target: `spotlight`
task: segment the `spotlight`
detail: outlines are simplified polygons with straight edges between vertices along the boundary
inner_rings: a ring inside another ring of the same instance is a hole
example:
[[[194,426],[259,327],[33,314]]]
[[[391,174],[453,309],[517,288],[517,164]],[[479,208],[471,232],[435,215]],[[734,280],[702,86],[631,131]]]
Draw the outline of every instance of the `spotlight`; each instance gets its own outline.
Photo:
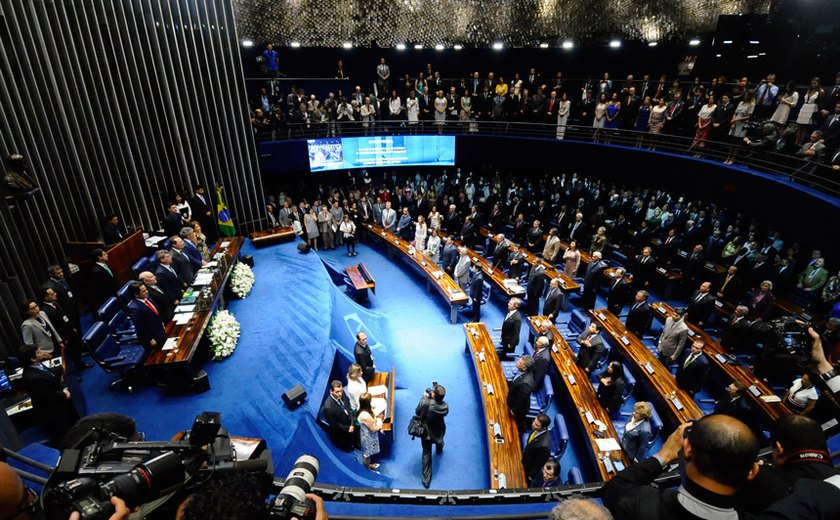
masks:
[[[442,44],[436,44],[435,46],[435,50],[440,51],[444,50],[444,45]]]
[[[415,44],[414,47],[414,49],[418,50],[422,50],[423,49],[423,45],[421,44]]]
[[[291,42],[290,45],[293,48],[299,48],[301,46],[300,42]]]
[[[353,46],[354,45],[350,42],[344,42],[342,45],[343,48],[346,49],[351,49]]]
[[[716,54],[717,59],[718,58],[722,57],[722,54]]]
[[[747,59],[754,59],[758,58],[758,55],[747,55]]]
[[[495,42],[494,44],[493,42],[492,48],[495,50],[499,50],[503,49],[503,43],[501,42]]]
[[[697,46],[701,44],[700,40],[695,38],[695,39],[690,40],[689,43],[690,46]]]
[[[549,44],[547,43],[540,43],[539,46],[540,48],[545,49],[549,47]]]
[[[255,44],[254,43],[252,40],[248,39],[244,39],[243,41],[242,39],[241,45],[244,47],[251,47]]]
[[[649,48],[650,47],[655,47],[659,44],[658,43],[657,41],[652,41],[648,43]]]
[[[609,42],[609,46],[612,48],[617,48],[621,47],[621,41],[619,40],[613,40]]]
[[[402,43],[396,45],[396,49],[401,51],[406,49],[406,45]]]
[[[760,41],[756,40],[750,40],[749,43],[753,45],[757,45],[760,44]]]
[[[567,40],[562,43],[562,48],[565,49],[571,49],[574,47],[574,43],[570,40]]]
[[[460,44],[455,44],[453,47],[454,50],[460,50],[464,47]]]
[[[724,40],[723,43],[724,44],[726,45],[734,43],[733,42],[733,40]]]

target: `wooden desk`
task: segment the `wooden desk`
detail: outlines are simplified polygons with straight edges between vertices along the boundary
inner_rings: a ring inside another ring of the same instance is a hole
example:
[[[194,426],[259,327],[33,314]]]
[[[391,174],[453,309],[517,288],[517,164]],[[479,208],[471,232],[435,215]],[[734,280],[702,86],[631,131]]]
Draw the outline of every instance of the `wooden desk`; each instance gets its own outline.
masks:
[[[545,267],[544,276],[549,280],[556,278],[560,278],[560,288],[563,293],[563,311],[567,310],[568,306],[568,293],[579,293],[581,290],[581,286],[571,278],[566,275],[563,271],[556,268],[553,265],[538,257],[533,253],[525,249],[520,247],[520,251],[524,256],[525,261],[533,267],[537,265],[541,265]],[[479,231],[482,237],[489,239],[492,243],[497,243],[495,236],[489,229],[482,227]]]
[[[754,409],[758,410],[770,424],[778,419],[791,413],[789,409],[781,402],[775,403],[766,403],[760,396],[775,395],[772,391],[744,366],[740,364],[735,365],[727,363],[724,356],[728,353],[721,345],[701,329],[687,322],[689,329],[688,343],[700,338],[705,344],[704,350],[712,366],[723,372],[731,381],[741,381],[748,389],[745,393],[752,403]],[[650,305],[657,319],[664,322],[667,317],[676,315],[674,309],[664,302],[655,302]]]
[[[104,249],[108,254],[108,264],[120,286],[130,280],[134,279],[134,274],[131,268],[133,264],[147,252],[142,227],[138,228],[127,235],[125,239],[109,248],[106,248],[103,242],[67,242],[65,246],[68,253],[68,258],[73,262],[86,267],[92,266],[91,252],[96,249]]]
[[[616,474],[616,468],[611,465],[616,461],[625,467],[629,465],[624,450],[612,451],[603,451],[598,447],[594,433],[598,429],[593,422],[598,420],[607,427],[603,438],[614,438],[620,445],[621,439],[606,411],[602,407],[597,398],[597,394],[586,372],[575,363],[575,354],[567,342],[552,324],[551,331],[556,339],[550,353],[555,366],[564,384],[565,389],[578,413],[575,415],[582,430],[588,441],[586,444],[593,461],[597,465],[603,482],[610,479]],[[529,317],[529,323],[532,333],[538,334],[537,321],[545,321],[548,317]],[[612,462],[608,465],[604,463],[605,457]],[[569,420],[569,413],[565,413],[564,418]]]
[[[467,248],[468,255],[474,264],[479,265],[487,280],[493,284],[507,298],[524,296],[526,292],[524,287],[520,286],[517,279],[514,287],[510,287],[506,286],[505,281],[509,279],[503,270],[496,267],[484,257],[473,250],[474,249]],[[459,247],[466,247],[460,242],[453,239],[453,244]],[[438,233],[442,240],[447,234],[439,230]]]
[[[427,289],[431,291],[431,286],[434,285],[450,306],[450,319],[453,324],[457,322],[457,307],[465,304],[469,301],[469,297],[443,269],[429,258],[420,252],[414,250],[410,244],[387,231],[381,226],[376,224],[365,224],[362,228],[368,231],[371,236],[383,242],[389,246],[388,253],[390,258],[393,251],[397,251],[417,267],[427,277]]]
[[[293,240],[296,236],[292,227],[288,226],[286,227],[281,227],[271,228],[251,233],[250,237],[252,244],[256,247],[260,247],[277,243],[288,240]]]
[[[602,325],[602,331],[613,348],[617,348],[630,363],[628,365],[640,379],[644,379],[653,391],[662,409],[665,409],[670,420],[675,426],[685,422],[703,417],[703,414],[690,395],[676,387],[676,380],[670,372],[636,336],[626,330],[623,323],[607,309],[589,311],[591,317]],[[648,367],[654,372],[651,374]]]
[[[522,450],[520,436],[516,423],[507,406],[508,386],[487,327],[484,323],[468,323],[463,326],[466,337],[466,350],[470,355],[474,366],[477,383],[480,389],[482,408],[487,421],[486,439],[488,451],[490,484],[492,489],[501,489],[499,479],[494,476],[497,470],[499,475],[504,475],[505,487],[509,489],[527,488],[528,484],[522,464]],[[503,443],[498,443],[494,431],[494,424],[499,426]],[[488,395],[487,389],[488,382],[493,388],[493,395]],[[483,353],[484,361],[479,357]]]
[[[372,394],[372,397],[382,397],[387,399],[387,407],[385,411],[379,415],[383,422],[382,431],[386,434],[393,436],[393,422],[395,415],[394,406],[396,370],[393,366],[390,372],[376,372],[371,380],[368,384],[368,387],[377,386],[385,386],[388,390],[388,394]]]
[[[375,294],[375,281],[362,261],[358,266],[349,266],[344,269],[346,273],[353,284],[356,291],[365,291],[369,289]]]
[[[146,359],[145,365],[151,367],[162,367],[189,363],[198,349],[201,340],[212,316],[218,306],[223,303],[222,298],[226,284],[235,264],[244,241],[243,237],[222,238],[216,244],[211,254],[211,259],[218,253],[223,253],[227,263],[226,269],[219,271],[218,276],[210,286],[212,291],[211,299],[207,309],[203,311],[196,310],[188,323],[179,326],[173,321],[164,326],[168,338],[178,337],[176,348],[168,351],[156,350],[150,353]],[[224,242],[230,243],[225,250],[221,247]]]

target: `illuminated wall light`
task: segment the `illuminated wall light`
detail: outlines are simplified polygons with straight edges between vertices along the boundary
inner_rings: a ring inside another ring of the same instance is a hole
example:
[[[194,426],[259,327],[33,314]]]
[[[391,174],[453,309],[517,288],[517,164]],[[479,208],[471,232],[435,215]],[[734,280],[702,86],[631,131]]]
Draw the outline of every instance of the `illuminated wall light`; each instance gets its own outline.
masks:
[[[255,44],[254,43],[253,41],[249,39],[246,39],[241,42],[241,44],[242,46],[248,48],[246,47],[251,47]]]
[[[760,41],[756,40],[750,40],[749,43],[753,45],[757,45],[760,44]]]
[[[609,46],[612,48],[617,48],[621,47],[621,41],[619,40],[613,40],[609,42]]]
[[[754,59],[758,58],[758,55],[749,55],[748,54],[747,59]]]
[[[572,41],[568,40],[563,42],[562,47],[564,49],[571,49],[574,47],[574,43]]]
[[[423,49],[423,45],[421,44],[415,44],[414,47],[414,49],[418,50],[422,50]]]
[[[492,48],[495,50],[499,50],[503,49],[503,43],[501,42],[495,42],[494,44],[493,42]]]
[[[293,48],[299,48],[301,46],[300,42],[291,42],[290,45]]]
[[[650,47],[655,47],[659,44],[658,43],[657,41],[652,41],[648,43],[649,48]]]
[[[459,44],[455,44],[453,47],[454,50],[462,50],[463,46]]]
[[[692,46],[697,46],[701,43],[699,39],[693,39],[689,41],[689,45]]]
[[[760,56],[766,56],[766,52],[761,52],[757,55]]]
[[[717,57],[719,58],[723,56],[720,54],[716,54],[716,58]]]
[[[734,43],[733,42],[733,40],[724,40],[723,43],[724,44],[726,45]]]
[[[436,50],[440,51],[444,50],[444,45],[442,44],[436,44],[435,47]]]
[[[347,49],[351,49],[353,46],[354,45],[350,42],[344,42],[342,45],[343,48]]]
[[[545,49],[549,47],[549,44],[547,43],[540,43],[539,46],[540,48]]]
[[[401,51],[406,49],[406,45],[402,43],[396,45],[396,49]]]

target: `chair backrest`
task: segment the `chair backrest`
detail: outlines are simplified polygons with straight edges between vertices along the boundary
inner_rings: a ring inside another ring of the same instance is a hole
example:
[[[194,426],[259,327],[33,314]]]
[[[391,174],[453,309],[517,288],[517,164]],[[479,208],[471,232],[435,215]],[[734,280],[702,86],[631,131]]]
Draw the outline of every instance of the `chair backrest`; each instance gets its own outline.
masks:
[[[651,440],[649,443],[649,447],[657,439],[663,425],[662,421],[658,413],[655,408],[651,405],[651,410],[652,414],[650,419],[651,435]]]
[[[149,269],[151,272],[155,272],[159,266],[160,265],[157,259],[157,258],[156,254],[153,254],[148,257],[149,265]]]
[[[534,350],[534,349],[530,341],[526,341],[523,348],[523,353],[529,355],[533,356]]]
[[[134,281],[129,279],[117,292],[120,302],[122,306],[127,306],[130,301],[132,300],[133,296],[130,289],[130,284]]]
[[[107,336],[92,353],[93,358],[97,361],[104,367],[108,367],[107,359],[115,357],[119,355],[121,350],[119,345],[112,336]]]
[[[139,277],[140,273],[151,270],[151,265],[147,257],[142,257],[136,261],[132,266],[132,271],[134,272],[135,276]]]
[[[614,264],[621,266],[626,266],[628,258],[624,253],[617,249],[610,252],[610,257]]]
[[[574,332],[579,333],[583,331],[589,321],[584,313],[578,309],[572,310],[571,317],[569,323],[569,329]]]
[[[126,313],[122,310],[119,310],[112,318],[108,323],[108,328],[111,333],[115,333],[133,325]]]
[[[551,430],[552,446],[552,456],[559,460],[563,455],[567,447],[569,440],[569,435],[563,415],[558,413],[555,417],[553,426]]]
[[[121,309],[122,305],[121,304],[116,297],[110,297],[100,306],[96,313],[97,319],[104,322],[109,322],[116,312]]]
[[[107,324],[101,321],[97,321],[92,325],[84,335],[82,339],[83,346],[86,352],[93,354],[95,353],[101,344],[108,336]]]
[[[569,471],[567,475],[567,480],[568,478],[567,485],[580,485],[584,483],[582,475],[579,469],[573,466]]]
[[[632,393],[634,386],[636,382],[635,378],[631,372],[626,366],[622,364],[624,377],[625,381],[625,388],[623,398],[626,400]]]

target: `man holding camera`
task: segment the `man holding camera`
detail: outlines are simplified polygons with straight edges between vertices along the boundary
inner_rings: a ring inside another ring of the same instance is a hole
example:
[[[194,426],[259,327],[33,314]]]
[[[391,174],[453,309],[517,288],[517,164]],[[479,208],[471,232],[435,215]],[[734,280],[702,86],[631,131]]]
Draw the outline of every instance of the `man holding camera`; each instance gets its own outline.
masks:
[[[422,450],[422,482],[424,487],[428,489],[431,481],[432,473],[431,445],[435,443],[437,454],[443,453],[444,439],[446,429],[445,418],[449,411],[448,404],[444,402],[445,388],[433,381],[432,388],[426,389],[423,396],[415,409],[415,415],[422,418],[426,425],[426,436],[421,438]]]

